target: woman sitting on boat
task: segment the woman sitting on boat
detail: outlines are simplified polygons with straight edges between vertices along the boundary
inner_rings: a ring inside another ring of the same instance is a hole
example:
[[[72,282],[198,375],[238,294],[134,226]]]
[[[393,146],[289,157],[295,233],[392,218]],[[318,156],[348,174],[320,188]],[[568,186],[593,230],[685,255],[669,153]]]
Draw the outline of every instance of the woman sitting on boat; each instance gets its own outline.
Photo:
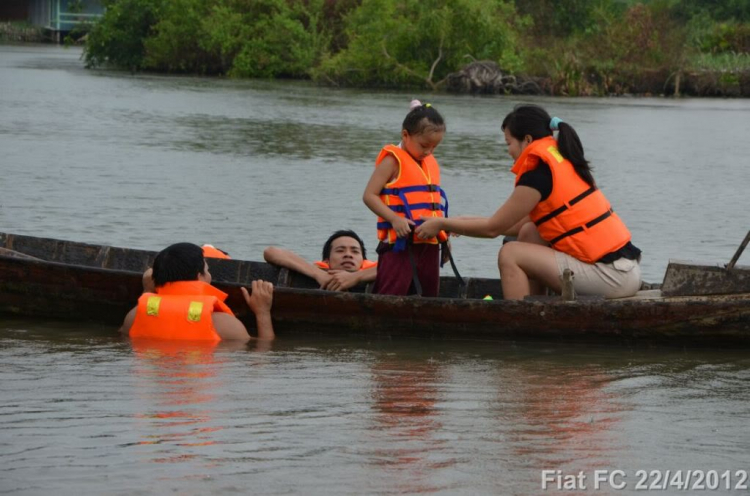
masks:
[[[210,284],[212,279],[201,247],[190,243],[177,243],[161,251],[155,258],[151,276],[155,288],[154,292],[145,291],[139,299],[137,306],[127,314],[120,331],[132,338],[139,338],[202,341],[248,341],[252,339],[244,325],[224,302],[228,295]],[[274,289],[270,282],[255,280],[252,284],[252,296],[242,287],[243,298],[255,315],[258,332],[258,339],[271,340],[275,337],[270,314]]]
[[[557,292],[561,292],[561,276],[566,268],[574,273],[574,289],[579,294],[614,298],[631,296],[639,290],[641,284],[640,257],[641,251],[632,244],[630,232],[613,210],[602,192],[597,188],[579,138],[573,127],[535,105],[520,105],[507,115],[502,124],[508,151],[515,162],[512,171],[516,176],[514,191],[502,206],[490,217],[429,218],[415,230],[417,235],[426,240],[442,230],[469,236],[494,238],[501,235],[517,235],[517,242],[506,243],[500,251],[498,261],[504,298],[521,299],[530,294],[543,294],[545,286]],[[558,139],[554,138],[553,131],[558,131]]]

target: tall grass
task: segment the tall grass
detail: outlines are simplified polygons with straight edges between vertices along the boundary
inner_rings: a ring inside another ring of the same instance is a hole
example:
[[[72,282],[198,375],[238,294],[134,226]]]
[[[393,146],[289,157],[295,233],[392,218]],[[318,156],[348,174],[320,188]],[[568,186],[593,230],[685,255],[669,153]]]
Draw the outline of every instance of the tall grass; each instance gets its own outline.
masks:
[[[694,56],[689,60],[689,69],[696,71],[721,72],[742,72],[750,70],[750,53],[725,52],[721,53],[701,53]]]

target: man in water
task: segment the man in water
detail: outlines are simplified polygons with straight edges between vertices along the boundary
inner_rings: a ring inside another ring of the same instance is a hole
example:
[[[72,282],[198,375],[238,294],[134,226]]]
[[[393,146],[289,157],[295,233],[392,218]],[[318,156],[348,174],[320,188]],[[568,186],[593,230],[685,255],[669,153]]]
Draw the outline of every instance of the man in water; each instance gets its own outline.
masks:
[[[228,295],[211,285],[211,275],[201,247],[190,243],[177,243],[166,248],[157,255],[149,279],[153,280],[154,292],[146,290],[139,299],[138,305],[127,314],[120,331],[132,338],[149,338],[177,340],[222,341],[248,341],[252,339],[244,325],[224,302]],[[252,294],[242,287],[243,298],[255,315],[259,340],[271,340],[275,337],[270,314],[273,296],[273,285],[269,282],[257,280],[252,282]]]
[[[311,263],[292,251],[273,246],[267,248],[264,252],[264,259],[270,263],[293,270],[316,280],[322,289],[334,291],[345,291],[359,284],[374,281],[377,274],[377,264],[366,259],[366,252],[363,241],[353,230],[340,230],[333,233],[325,243],[322,252],[322,260]]]

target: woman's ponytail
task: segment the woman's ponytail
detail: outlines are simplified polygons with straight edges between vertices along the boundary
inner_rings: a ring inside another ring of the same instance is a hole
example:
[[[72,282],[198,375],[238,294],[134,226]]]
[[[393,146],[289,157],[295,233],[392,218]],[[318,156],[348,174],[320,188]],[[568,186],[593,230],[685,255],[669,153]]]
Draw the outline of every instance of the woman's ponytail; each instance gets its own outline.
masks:
[[[587,183],[592,187],[596,186],[589,163],[585,158],[583,147],[579,137],[573,127],[562,121],[558,123],[558,148],[563,157],[570,161],[578,175]]]

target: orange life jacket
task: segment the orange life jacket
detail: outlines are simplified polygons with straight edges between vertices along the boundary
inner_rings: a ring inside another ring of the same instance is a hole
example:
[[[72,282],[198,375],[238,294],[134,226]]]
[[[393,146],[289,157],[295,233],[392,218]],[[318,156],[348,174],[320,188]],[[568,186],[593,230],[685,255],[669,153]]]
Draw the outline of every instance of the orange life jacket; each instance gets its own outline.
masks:
[[[207,258],[228,259],[232,259],[228,254],[216,248],[212,245],[208,244],[204,244],[202,247],[204,257]]]
[[[542,238],[549,242],[553,248],[588,263],[595,263],[605,255],[621,248],[631,240],[631,234],[623,222],[613,211],[607,199],[601,191],[585,182],[576,172],[571,162],[564,158],[558,150],[557,142],[552,136],[533,141],[527,146],[516,161],[512,170],[516,175],[516,184],[525,172],[535,169],[541,159],[549,165],[552,175],[552,191],[547,199],[539,202],[530,213],[530,218],[535,223]]]
[[[221,339],[213,325],[212,316],[213,312],[221,312],[233,315],[232,311],[224,302],[228,295],[207,283],[195,280],[168,283],[156,289],[156,293],[144,293],[139,299],[134,322],[129,332],[130,338],[152,338],[178,340],[210,340],[217,341]]]
[[[440,173],[439,166],[433,155],[426,157],[420,166],[406,150],[394,145],[386,145],[381,151],[376,161],[377,167],[387,155],[391,155],[397,160],[399,167],[398,175],[394,181],[387,183],[380,193],[381,200],[392,210],[400,216],[414,221],[417,226],[423,222],[420,217],[448,217],[448,202],[446,193],[440,186]],[[405,248],[407,239],[398,237],[390,222],[378,216],[377,227],[378,239],[395,245],[393,251],[400,251]],[[437,238],[421,239],[411,234],[413,243],[427,243],[434,244],[447,241],[448,237],[444,231],[440,231]],[[445,204],[441,204],[441,198],[445,200]]]
[[[373,267],[377,266],[377,262],[373,262],[368,260],[363,260],[362,266],[358,270],[362,271]],[[329,270],[330,268],[329,264],[321,261],[317,261],[313,263],[320,268],[324,270]]]

